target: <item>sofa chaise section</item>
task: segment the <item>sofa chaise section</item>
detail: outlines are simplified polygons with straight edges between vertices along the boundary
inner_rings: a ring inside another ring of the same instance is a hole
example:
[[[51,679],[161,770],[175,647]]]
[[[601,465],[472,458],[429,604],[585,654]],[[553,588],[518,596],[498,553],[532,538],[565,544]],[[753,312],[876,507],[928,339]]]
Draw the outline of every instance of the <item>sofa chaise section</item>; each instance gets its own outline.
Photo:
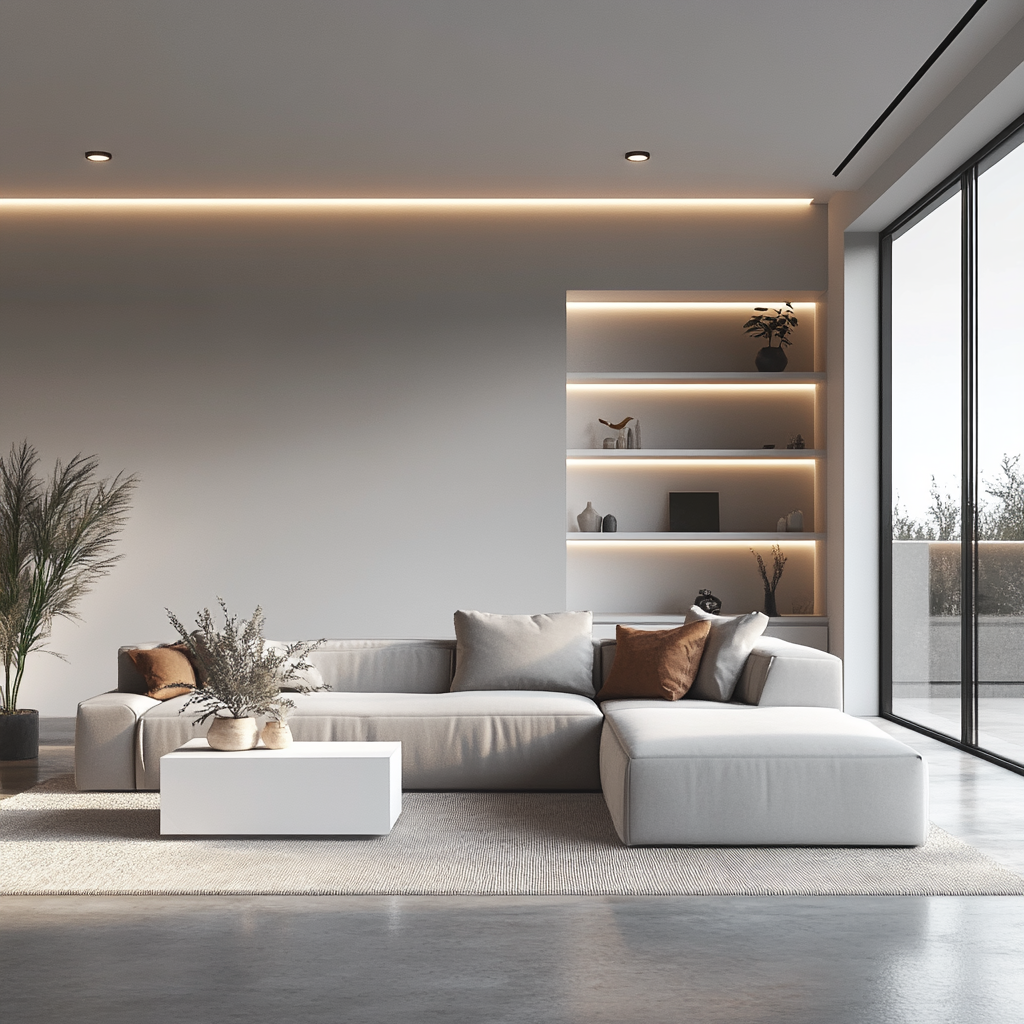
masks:
[[[927,766],[917,752],[868,723],[828,707],[751,707],[705,704],[679,711],[638,706],[641,702],[623,701],[604,704],[606,719],[601,751],[601,776],[605,799],[618,834],[626,845],[845,845],[914,846],[924,843],[927,833]]]

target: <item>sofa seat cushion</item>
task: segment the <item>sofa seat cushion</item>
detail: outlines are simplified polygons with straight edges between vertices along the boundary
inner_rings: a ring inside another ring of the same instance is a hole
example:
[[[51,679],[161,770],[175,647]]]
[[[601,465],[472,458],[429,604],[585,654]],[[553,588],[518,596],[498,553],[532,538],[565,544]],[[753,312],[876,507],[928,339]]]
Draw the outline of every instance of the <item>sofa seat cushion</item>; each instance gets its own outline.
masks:
[[[400,741],[403,745],[403,785],[404,789],[507,790],[600,790],[598,758],[603,716],[593,700],[578,695],[536,691],[468,691],[437,694],[385,693],[319,693],[290,695],[297,707],[288,720],[296,741]],[[205,731],[177,712],[185,697],[160,704],[139,723],[138,789],[159,789],[159,757]]]
[[[685,714],[703,710],[714,710],[725,711],[750,709],[747,705],[736,703],[725,703],[713,700],[688,699],[672,702],[657,699],[634,698],[630,699],[619,699],[601,702],[602,711],[606,714],[612,710],[617,711],[641,709],[654,709],[665,710],[668,714],[677,712]]]
[[[682,713],[666,706],[622,708],[608,703],[601,752],[601,777],[606,800],[620,838],[629,845],[920,845],[927,834],[927,769],[918,752],[864,721],[830,708],[753,708],[733,705]]]

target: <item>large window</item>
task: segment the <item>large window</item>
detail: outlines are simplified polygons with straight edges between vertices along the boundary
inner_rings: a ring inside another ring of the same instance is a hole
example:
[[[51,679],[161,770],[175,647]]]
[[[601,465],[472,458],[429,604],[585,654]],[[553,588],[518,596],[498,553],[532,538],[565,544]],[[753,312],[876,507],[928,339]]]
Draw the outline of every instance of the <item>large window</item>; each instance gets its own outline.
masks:
[[[1024,128],[1022,119],[882,234],[883,438],[882,713],[1020,770],[1024,764]]]

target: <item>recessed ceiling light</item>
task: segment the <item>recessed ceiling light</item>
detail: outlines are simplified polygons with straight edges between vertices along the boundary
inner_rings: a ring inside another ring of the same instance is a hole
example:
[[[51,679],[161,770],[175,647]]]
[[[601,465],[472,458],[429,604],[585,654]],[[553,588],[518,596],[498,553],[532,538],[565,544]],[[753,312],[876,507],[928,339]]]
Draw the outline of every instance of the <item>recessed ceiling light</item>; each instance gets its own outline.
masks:
[[[112,153],[101,151],[88,151],[85,153],[85,157],[88,161],[95,162],[109,162],[112,158]]]
[[[647,162],[650,158],[650,153],[646,151],[630,151],[625,154],[625,160],[632,162]]]

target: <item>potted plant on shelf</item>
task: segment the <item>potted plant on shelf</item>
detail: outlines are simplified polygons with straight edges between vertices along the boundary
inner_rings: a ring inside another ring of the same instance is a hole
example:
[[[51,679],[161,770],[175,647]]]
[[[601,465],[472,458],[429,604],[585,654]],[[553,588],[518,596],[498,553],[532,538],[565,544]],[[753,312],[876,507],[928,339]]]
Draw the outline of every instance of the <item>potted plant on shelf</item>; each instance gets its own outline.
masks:
[[[267,642],[262,634],[264,616],[259,606],[247,620],[230,615],[224,599],[217,598],[225,619],[223,630],[217,628],[208,608],[196,615],[196,630],[188,630],[168,608],[168,615],[197,671],[199,683],[181,709],[181,714],[196,706],[201,712],[196,719],[197,725],[213,718],[207,737],[210,747],[219,750],[243,750],[255,747],[259,738],[256,716],[267,717],[283,725],[273,730],[272,744],[282,746],[289,742],[280,734],[288,728],[284,717],[296,704],[280,692],[284,685],[294,692],[306,693],[327,688],[327,684],[316,686],[304,682],[299,673],[312,668],[305,657],[323,644],[324,640],[295,642],[287,645]]]
[[[784,308],[772,309],[765,307],[755,307],[755,315],[744,324],[743,330],[754,337],[767,339],[767,345],[759,350],[754,363],[758,370],[764,372],[782,372],[789,361],[783,347],[791,345],[789,336],[799,323],[790,302],[785,302]],[[776,338],[779,344],[776,348],[772,343]]]
[[[46,647],[55,618],[77,619],[78,603],[98,579],[107,575],[121,556],[112,554],[114,544],[125,523],[137,477],[119,474],[110,481],[96,479],[98,460],[78,454],[64,465],[58,461],[48,482],[37,477],[38,453],[26,440],[0,459],[0,645],[4,666],[4,681],[0,704],[0,760],[24,760],[38,757],[39,711],[17,707],[29,654],[43,652],[64,657]]]

